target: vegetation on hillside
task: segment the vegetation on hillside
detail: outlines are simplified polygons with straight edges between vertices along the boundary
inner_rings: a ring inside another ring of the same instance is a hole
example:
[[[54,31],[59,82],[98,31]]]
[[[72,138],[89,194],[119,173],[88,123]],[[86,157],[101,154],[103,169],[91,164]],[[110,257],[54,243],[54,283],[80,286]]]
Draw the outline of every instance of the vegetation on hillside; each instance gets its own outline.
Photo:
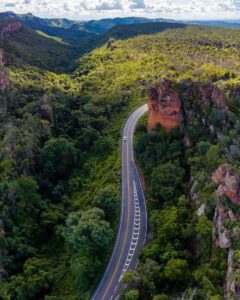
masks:
[[[67,46],[41,36],[33,36],[25,29],[0,42],[5,51],[12,86],[0,95],[0,130],[1,134],[0,149],[0,216],[3,235],[0,244],[2,280],[0,286],[1,299],[27,300],[34,299],[54,300],[89,299],[101,276],[110,255],[117,230],[120,198],[120,139],[121,129],[129,111],[146,101],[146,86],[163,78],[169,78],[179,82],[190,80],[211,80],[229,91],[236,90],[239,84],[239,31],[235,29],[225,29],[189,26],[177,29],[167,29],[154,35],[143,35],[126,40],[110,39],[106,44],[79,58],[76,69],[70,74],[68,65],[75,58]],[[134,277],[142,286],[133,285],[125,299],[167,299],[162,293],[177,292],[184,287],[191,287],[196,280],[203,285],[213,285],[215,289],[222,285],[222,271],[215,276],[215,267],[221,263],[221,270],[225,270],[224,253],[216,255],[216,260],[210,265],[199,256],[196,260],[190,249],[185,248],[186,241],[198,231],[203,236],[201,249],[205,254],[209,236],[208,218],[198,224],[191,213],[193,209],[183,194],[187,183],[184,158],[175,135],[181,134],[181,129],[162,139],[163,132],[157,130],[153,135],[141,134],[137,150],[141,159],[144,155],[148,161],[146,175],[153,173],[150,191],[155,199],[164,198],[167,203],[157,203],[151,212],[150,222],[155,232],[154,239],[142,252],[142,264]],[[177,185],[177,194],[173,195],[171,186],[162,191],[161,186],[167,180],[158,174],[169,168],[178,170],[167,179]],[[199,133],[199,126],[193,123],[191,129],[192,134],[214,144],[207,132]],[[210,273],[207,279],[202,275],[205,269]],[[144,149],[139,145],[144,135]],[[233,104],[235,115],[240,109]],[[205,153],[198,157],[204,161],[206,153]],[[190,152],[189,157],[194,158],[195,154]],[[159,265],[160,253],[163,264]],[[156,157],[158,165],[153,164]],[[193,275],[192,268],[196,271]],[[128,280],[132,279],[131,273]]]

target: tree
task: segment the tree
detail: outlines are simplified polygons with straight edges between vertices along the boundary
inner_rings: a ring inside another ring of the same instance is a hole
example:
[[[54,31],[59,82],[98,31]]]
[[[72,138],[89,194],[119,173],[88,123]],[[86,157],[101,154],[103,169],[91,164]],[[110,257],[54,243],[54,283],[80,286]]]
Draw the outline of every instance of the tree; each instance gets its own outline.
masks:
[[[178,233],[179,233],[178,214],[177,208],[175,207],[171,207],[171,208],[160,211],[157,221],[157,227],[158,229],[157,234],[159,241],[160,244],[166,245],[168,242],[173,240],[177,237],[179,237]]]
[[[124,300],[138,300],[139,298],[139,293],[137,289],[133,289],[129,291],[125,294]]]
[[[68,246],[75,252],[81,252],[85,253],[85,249],[90,250],[93,255],[102,254],[108,247],[112,239],[112,230],[109,223],[104,220],[104,213],[101,209],[93,208],[87,211],[80,211],[76,213],[71,213],[68,217],[66,221],[66,226],[63,232],[63,235]]]
[[[197,144],[197,149],[200,156],[204,156],[207,152],[211,145],[209,142],[202,141]]]
[[[12,276],[8,288],[8,292],[12,299],[21,300],[31,300],[38,299],[41,294],[49,289],[53,278],[49,270],[49,266],[46,260],[37,258],[31,258],[25,262],[22,275]]]
[[[76,213],[71,213],[66,220],[66,225],[63,231],[63,235],[70,254],[71,271],[76,277],[82,289],[86,290],[102,269],[101,268],[106,254],[112,242],[113,232],[108,222],[104,220],[104,212],[98,208],[93,208],[87,211],[80,211]]]
[[[152,175],[151,178],[151,192],[153,197],[159,199],[159,198],[166,201],[172,201],[180,194],[178,193],[179,187],[183,182],[184,170],[180,167],[170,162],[169,162],[153,169]]]
[[[112,221],[115,220],[118,211],[119,205],[119,200],[117,196],[117,193],[112,190],[113,189],[106,188],[102,190],[101,190],[98,196],[95,197],[93,201],[93,206],[95,206],[101,209],[105,212],[106,218],[108,221]]]
[[[43,171],[43,175],[50,179],[51,181],[55,182],[60,179],[63,179],[69,176],[72,170],[76,163],[76,150],[73,143],[68,140],[64,138],[55,138],[57,139],[52,139],[47,142],[44,147],[40,155],[40,165]]]
[[[205,260],[209,258],[211,253],[210,254],[211,249],[212,235],[212,222],[209,220],[208,220],[206,216],[201,216],[200,218],[199,216],[198,222],[196,226],[196,230],[199,235],[200,235],[201,251],[201,257]]]
[[[189,270],[187,261],[183,259],[171,259],[166,265],[164,269],[164,272],[166,279],[172,282],[181,282],[186,283],[189,278],[190,270]]]

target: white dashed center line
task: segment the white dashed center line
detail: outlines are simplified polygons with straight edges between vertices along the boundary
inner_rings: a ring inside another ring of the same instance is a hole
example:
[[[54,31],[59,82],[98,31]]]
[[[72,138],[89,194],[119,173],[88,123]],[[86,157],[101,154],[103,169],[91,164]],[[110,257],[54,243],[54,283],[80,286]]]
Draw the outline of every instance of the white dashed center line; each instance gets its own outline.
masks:
[[[120,277],[119,282],[123,279],[123,277],[127,271],[130,264],[132,260],[132,258],[136,250],[136,247],[138,242],[140,231],[140,211],[139,200],[137,192],[136,185],[135,181],[133,181],[134,191],[134,226],[131,241],[130,247],[127,258],[125,262],[123,270]]]

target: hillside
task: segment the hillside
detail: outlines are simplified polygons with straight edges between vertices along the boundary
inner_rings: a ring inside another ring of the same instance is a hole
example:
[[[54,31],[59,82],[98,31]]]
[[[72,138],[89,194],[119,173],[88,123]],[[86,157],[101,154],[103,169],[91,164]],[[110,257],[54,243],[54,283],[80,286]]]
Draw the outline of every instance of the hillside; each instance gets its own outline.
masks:
[[[96,34],[89,31],[84,27],[84,23],[76,22],[66,19],[46,19],[37,17],[30,14],[18,15],[14,13],[10,12],[0,13],[0,20],[18,20],[22,22],[25,26],[34,30],[40,31],[50,36],[56,37],[60,39],[64,42],[74,45],[76,44],[80,44],[86,40],[88,40]]]
[[[166,25],[118,25],[109,37],[115,37],[107,41],[107,37],[76,61],[78,67],[71,72],[64,71],[65,65],[72,62],[72,50],[66,45],[39,35],[26,28],[9,35],[0,46],[4,49],[10,83],[10,87],[0,92],[0,178],[1,273],[0,294],[3,300],[59,299],[64,300],[89,299],[101,276],[111,254],[118,223],[120,196],[120,139],[122,125],[130,111],[148,100],[148,86],[157,88],[161,79],[171,79],[174,91],[178,94],[185,112],[179,127],[168,133],[158,127],[147,133],[147,120],[143,119],[139,126],[136,141],[136,154],[145,177],[150,229],[148,243],[143,251],[138,270],[125,276],[127,288],[121,299],[169,299],[197,295],[197,299],[222,299],[228,263],[229,248],[222,249],[216,236],[212,241],[212,232],[215,209],[220,208],[214,195],[218,183],[211,181],[212,173],[225,162],[235,175],[239,173],[238,159],[234,159],[229,151],[231,146],[239,147],[239,107],[240,65],[239,56],[240,46],[239,29],[218,28],[201,26]],[[235,220],[216,218],[215,222],[222,221],[232,233],[232,253],[238,258],[236,233],[238,229]],[[212,100],[212,84],[222,91],[228,110],[223,112]],[[210,91],[209,102],[202,103],[199,87],[210,83],[205,89]],[[238,217],[238,210],[233,203],[221,198],[227,213],[231,210]],[[198,217],[196,211],[205,203],[205,212]],[[186,133],[186,145],[193,144],[189,148],[182,143]],[[234,269],[233,276],[237,279],[238,272]],[[225,169],[224,178],[231,170]]]
[[[24,26],[21,22],[17,21],[11,21],[13,22],[5,21],[0,21],[0,33],[1,31],[1,26],[6,27],[6,33],[4,33],[4,38],[0,40],[0,48],[4,48],[8,54],[6,63],[10,65],[21,66],[23,67],[29,65],[39,67],[43,69],[50,70],[65,70],[70,68],[73,63],[73,58],[77,51],[72,48],[58,40],[55,40],[51,38],[38,33]],[[9,26],[15,27],[13,25],[17,23],[20,27],[15,30],[8,29]]]

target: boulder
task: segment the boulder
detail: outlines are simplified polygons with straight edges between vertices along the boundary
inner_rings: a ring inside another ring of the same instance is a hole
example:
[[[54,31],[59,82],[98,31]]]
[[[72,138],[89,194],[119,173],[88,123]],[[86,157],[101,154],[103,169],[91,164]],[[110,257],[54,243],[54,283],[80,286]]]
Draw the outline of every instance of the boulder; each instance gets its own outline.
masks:
[[[181,107],[181,101],[179,96],[177,92],[172,89],[172,81],[163,81],[155,87],[151,86],[148,91],[149,96],[148,97],[149,116],[148,119],[148,129],[149,131],[156,127],[157,124],[160,124],[165,130],[169,131],[179,126],[182,120]]]
[[[224,164],[219,167],[214,173],[212,177],[213,181],[219,185],[217,191],[216,191],[218,198],[220,198],[224,196],[228,198],[232,203],[236,205],[240,205],[240,180],[239,176],[235,173],[230,171],[227,165]]]
[[[215,211],[213,223],[213,227],[212,238],[214,243],[218,246],[223,249],[228,249],[231,245],[231,235],[227,228],[226,227],[226,222],[229,218],[228,212],[225,209],[219,201],[218,203],[215,210]]]
[[[240,151],[238,147],[234,145],[231,145],[230,148],[230,152],[231,156],[234,160],[238,160],[240,157]]]
[[[182,143],[183,141],[183,146],[186,148],[190,148],[194,145],[193,144],[189,137],[188,136],[184,136],[183,140]]]

